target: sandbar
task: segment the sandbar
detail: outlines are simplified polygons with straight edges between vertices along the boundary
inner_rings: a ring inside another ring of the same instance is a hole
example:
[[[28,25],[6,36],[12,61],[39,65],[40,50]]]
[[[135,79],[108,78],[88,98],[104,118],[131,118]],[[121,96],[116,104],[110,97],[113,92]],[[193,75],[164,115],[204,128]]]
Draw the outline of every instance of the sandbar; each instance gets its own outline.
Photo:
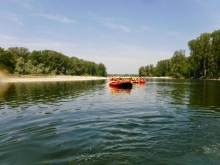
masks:
[[[98,80],[105,80],[108,78],[106,77],[87,76],[23,76],[19,77],[12,76],[8,77],[0,77],[0,83],[14,83],[23,82],[21,83],[30,82],[51,82],[68,81],[81,81]]]

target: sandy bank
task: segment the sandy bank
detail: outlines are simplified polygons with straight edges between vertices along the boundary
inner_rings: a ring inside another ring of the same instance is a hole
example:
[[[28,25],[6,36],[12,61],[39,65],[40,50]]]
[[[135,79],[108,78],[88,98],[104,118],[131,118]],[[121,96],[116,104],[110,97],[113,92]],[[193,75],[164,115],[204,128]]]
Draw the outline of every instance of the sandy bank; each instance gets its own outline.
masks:
[[[100,77],[86,76],[49,76],[45,77],[41,76],[41,77],[36,76],[36,77],[31,76],[27,77],[29,76],[25,76],[23,77],[5,77],[0,78],[0,82],[2,83],[6,83],[10,82],[8,83],[25,82],[50,82],[67,81],[80,81],[97,80],[105,80],[108,78],[104,77]]]

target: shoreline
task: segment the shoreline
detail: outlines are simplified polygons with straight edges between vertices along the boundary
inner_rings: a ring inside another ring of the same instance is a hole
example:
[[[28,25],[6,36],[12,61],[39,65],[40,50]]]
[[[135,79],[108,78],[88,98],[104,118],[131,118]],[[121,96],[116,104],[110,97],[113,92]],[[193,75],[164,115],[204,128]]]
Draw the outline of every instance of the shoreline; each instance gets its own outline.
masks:
[[[145,78],[149,78],[162,79],[175,79],[171,77],[143,77]]]
[[[56,82],[73,81],[82,81],[99,80],[106,80],[109,78],[105,77],[88,76],[44,76],[38,76],[40,77],[34,76],[29,76],[15,77],[11,76],[9,77],[0,77],[0,83],[16,83],[20,82],[24,83],[29,82]]]

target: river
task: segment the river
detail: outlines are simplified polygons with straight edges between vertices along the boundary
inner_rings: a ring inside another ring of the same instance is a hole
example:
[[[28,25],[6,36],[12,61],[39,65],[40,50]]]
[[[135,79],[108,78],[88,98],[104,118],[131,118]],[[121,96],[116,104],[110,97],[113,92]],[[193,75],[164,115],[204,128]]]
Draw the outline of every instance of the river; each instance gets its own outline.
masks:
[[[110,88],[106,80],[75,82],[57,82],[0,84],[0,165],[49,165],[53,164],[58,165],[104,165],[156,165],[160,164],[167,165],[191,165],[195,164],[202,165],[220,165],[220,81],[188,80],[162,79],[147,79],[147,83],[142,85],[134,85],[131,90]]]

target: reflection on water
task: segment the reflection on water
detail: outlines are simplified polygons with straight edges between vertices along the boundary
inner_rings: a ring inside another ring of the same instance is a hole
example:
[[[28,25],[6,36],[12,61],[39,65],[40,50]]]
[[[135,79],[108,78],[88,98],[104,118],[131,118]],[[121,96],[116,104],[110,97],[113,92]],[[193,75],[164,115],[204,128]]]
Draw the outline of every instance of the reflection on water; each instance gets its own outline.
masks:
[[[11,86],[11,84],[7,83],[1,83],[0,81],[0,98],[5,97],[5,96],[10,88]]]
[[[128,89],[126,88],[121,88],[114,86],[109,86],[110,91],[110,95],[115,97],[122,96],[128,96],[132,93],[130,92],[136,90],[139,86],[142,87],[140,86],[144,86],[147,84],[145,83],[135,83],[131,86],[133,87]]]
[[[0,92],[6,95],[1,97],[0,98],[0,104],[4,100],[5,103],[9,102],[8,106],[17,107],[21,104],[25,104],[50,103],[56,103],[66,99],[71,99],[79,97],[103,88],[103,86],[96,86],[96,85],[105,83],[105,79],[100,81],[96,81],[68,82],[50,82],[42,83],[38,82],[26,83],[18,83],[14,84],[0,83],[1,86],[5,87],[0,89],[4,91]]]
[[[31,83],[24,83],[12,84],[7,87],[1,86],[0,105],[0,164],[40,164],[44,165],[53,164],[98,164],[102,165],[109,164],[181,164],[185,165],[192,164],[220,164],[220,124],[220,104],[219,100],[220,96],[220,81],[179,80],[157,79],[149,79],[147,83],[134,85],[131,90],[114,88],[109,87],[106,81],[65,82]]]
[[[130,95],[131,91],[131,89],[126,89],[115,87],[109,86],[110,92],[112,96],[116,96],[116,97],[120,95]]]
[[[210,106],[216,110],[219,110],[220,103],[219,99],[220,93],[219,87],[220,89],[220,85],[219,81],[197,81],[194,82],[190,84],[190,88],[189,105],[192,106],[206,107],[210,107]]]

